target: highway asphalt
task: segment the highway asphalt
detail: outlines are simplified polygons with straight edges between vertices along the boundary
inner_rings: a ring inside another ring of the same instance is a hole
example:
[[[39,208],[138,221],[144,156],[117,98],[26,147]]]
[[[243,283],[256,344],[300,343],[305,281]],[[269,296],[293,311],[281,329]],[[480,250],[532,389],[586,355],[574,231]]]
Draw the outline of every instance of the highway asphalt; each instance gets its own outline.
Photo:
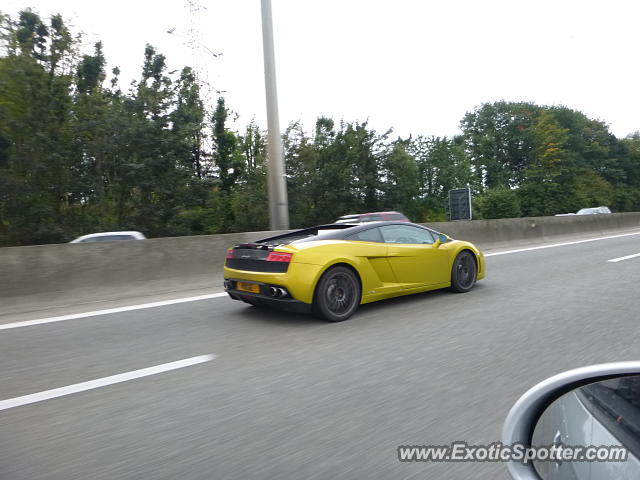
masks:
[[[640,358],[640,256],[612,263],[607,260],[640,253],[640,234],[599,241],[488,256],[486,277],[471,293],[432,292],[366,305],[348,322],[331,324],[306,316],[259,309],[221,297],[0,330],[0,480],[147,479],[508,479],[505,466],[498,463],[402,463],[397,460],[398,445],[448,444],[454,441],[488,444],[499,440],[503,421],[513,402],[532,385],[554,374],[583,365]],[[102,378],[106,385],[54,398],[27,398],[24,405],[14,405],[8,400]],[[205,355],[203,362],[110,384],[111,376]],[[26,319],[3,316],[2,324]]]

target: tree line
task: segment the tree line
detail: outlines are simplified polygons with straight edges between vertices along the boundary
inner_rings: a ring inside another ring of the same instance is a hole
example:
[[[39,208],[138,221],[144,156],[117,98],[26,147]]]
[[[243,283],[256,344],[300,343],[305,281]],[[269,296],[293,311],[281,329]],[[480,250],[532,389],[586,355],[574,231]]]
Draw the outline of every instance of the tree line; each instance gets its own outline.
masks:
[[[117,66],[108,71],[101,43],[96,43],[91,54],[81,54],[81,38],[73,34],[59,14],[45,20],[29,9],[14,17],[0,15],[0,246],[64,242],[86,233],[117,230],[140,230],[150,237],[207,234],[268,229],[269,224],[266,185],[266,133],[253,121],[241,132],[230,127],[232,113],[221,96],[212,108],[205,104],[197,75],[188,65],[179,71],[169,71],[165,57],[149,44],[144,48],[140,76],[123,92]],[[615,211],[640,210],[640,133],[618,140],[603,122],[566,107],[501,101],[481,105],[465,115],[460,124],[461,133],[451,138],[422,135],[405,138],[394,137],[392,130],[377,132],[366,123],[338,121],[325,117],[318,118],[313,132],[306,132],[298,122],[291,123],[283,134],[291,228],[331,222],[343,214],[389,209],[402,211],[415,222],[446,220],[446,198],[449,189],[468,186],[473,190],[475,218],[494,218],[567,213],[583,207],[608,205]]]

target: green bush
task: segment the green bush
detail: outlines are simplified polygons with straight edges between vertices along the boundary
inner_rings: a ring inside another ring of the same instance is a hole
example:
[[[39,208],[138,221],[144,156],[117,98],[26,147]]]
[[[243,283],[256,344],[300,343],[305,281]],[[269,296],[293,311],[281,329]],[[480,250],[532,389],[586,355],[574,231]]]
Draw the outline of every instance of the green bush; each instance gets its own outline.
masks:
[[[514,191],[503,187],[497,187],[495,188],[486,190],[483,194],[477,197],[474,202],[474,206],[478,215],[474,214],[476,218],[490,219],[503,218],[512,218],[521,216],[521,210],[518,198]]]

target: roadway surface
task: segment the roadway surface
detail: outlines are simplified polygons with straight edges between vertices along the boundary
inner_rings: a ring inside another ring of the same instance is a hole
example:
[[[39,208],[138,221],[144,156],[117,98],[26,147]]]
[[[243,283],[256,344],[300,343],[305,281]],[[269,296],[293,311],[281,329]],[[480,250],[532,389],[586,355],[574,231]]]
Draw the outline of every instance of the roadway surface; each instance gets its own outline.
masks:
[[[506,466],[494,463],[399,463],[397,445],[444,444],[461,440],[485,444],[500,440],[502,423],[513,402],[532,385],[558,372],[587,364],[639,359],[640,256],[614,262],[608,260],[640,253],[640,234],[599,241],[488,256],[486,277],[468,295],[438,291],[366,305],[348,322],[330,324],[310,317],[255,308],[221,297],[36,325],[22,324],[0,331],[0,480],[77,479],[242,479],[507,479]],[[106,385],[54,398],[27,398],[22,406],[16,398],[99,379]],[[159,373],[143,371],[138,378],[111,384],[112,376],[196,357],[200,363]],[[16,319],[2,317],[5,326]]]

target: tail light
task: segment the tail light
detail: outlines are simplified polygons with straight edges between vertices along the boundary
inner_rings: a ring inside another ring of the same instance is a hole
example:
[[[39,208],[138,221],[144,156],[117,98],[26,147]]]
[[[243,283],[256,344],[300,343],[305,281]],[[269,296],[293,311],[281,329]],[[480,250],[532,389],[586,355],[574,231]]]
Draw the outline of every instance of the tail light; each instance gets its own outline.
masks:
[[[232,259],[233,257],[233,248],[229,248],[226,253],[226,259]]]
[[[288,263],[291,261],[292,255],[291,253],[275,252],[270,252],[267,257],[265,261],[278,262]]]

